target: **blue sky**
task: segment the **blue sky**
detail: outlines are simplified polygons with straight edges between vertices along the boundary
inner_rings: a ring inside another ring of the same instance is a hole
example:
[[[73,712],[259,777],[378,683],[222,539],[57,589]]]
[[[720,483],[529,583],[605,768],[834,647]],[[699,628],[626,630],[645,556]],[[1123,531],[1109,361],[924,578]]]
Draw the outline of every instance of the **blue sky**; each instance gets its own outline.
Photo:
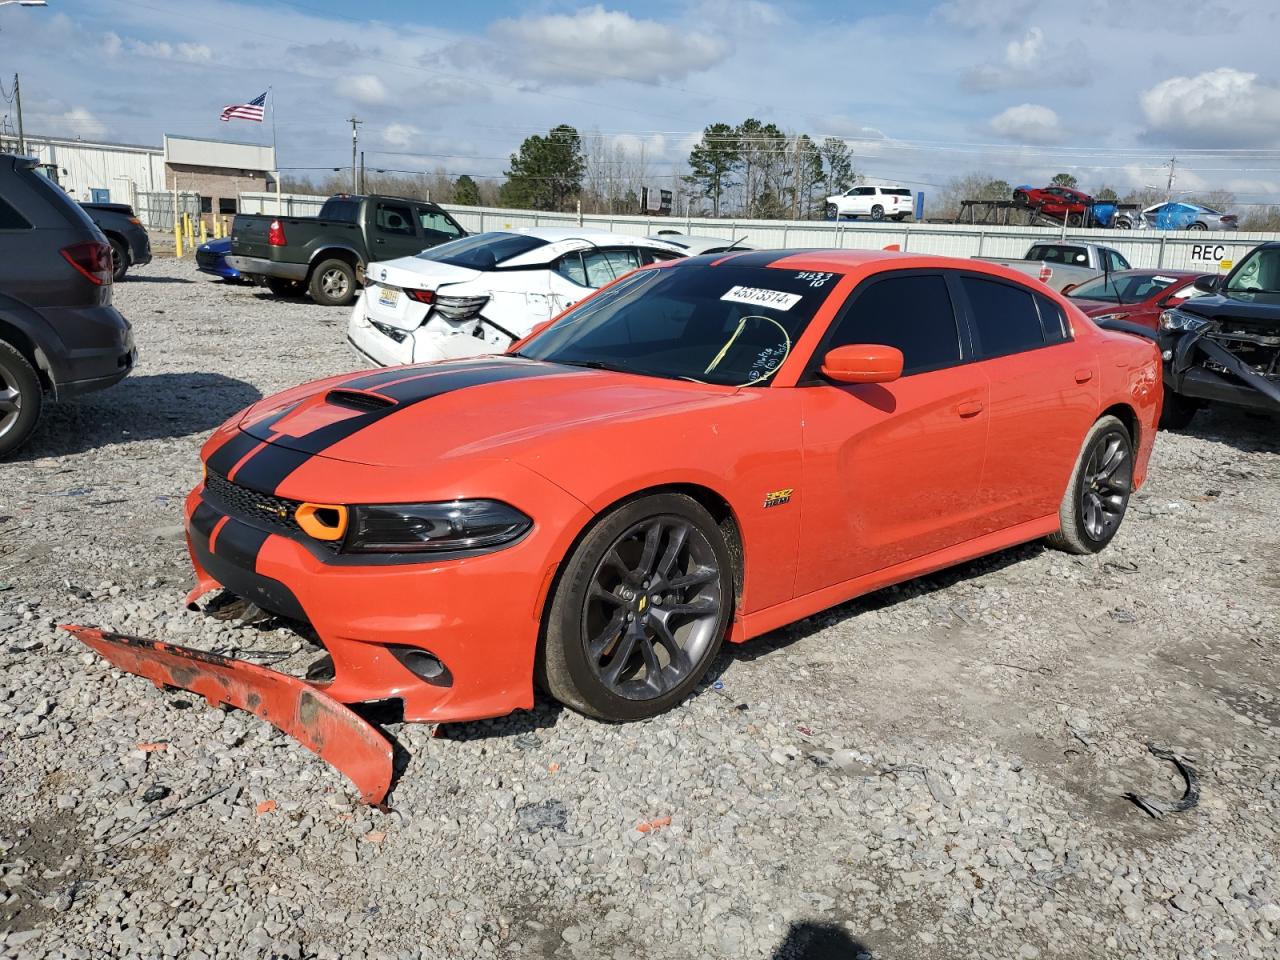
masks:
[[[643,160],[654,178],[675,173],[704,125],[754,116],[790,131],[850,138],[860,172],[929,190],[958,174],[981,170],[1018,182],[1034,182],[1066,168],[1091,187],[1106,182],[1122,189],[1162,180],[1164,159],[1179,153],[1180,185],[1188,189],[1229,188],[1248,199],[1280,201],[1280,67],[1273,48],[1280,31],[1280,5],[1273,0],[1074,0],[1069,18],[1036,0],[904,0],[898,3],[713,0],[588,3],[560,0],[440,2],[313,0],[309,2],[206,0],[50,0],[48,9],[0,8],[0,73],[22,72],[27,127],[36,132],[155,144],[167,133],[267,141],[270,129],[217,122],[221,107],[275,88],[282,165],[327,168],[350,162],[350,115],[357,114],[370,167],[496,175],[523,137],[563,122],[600,135],[609,148]]]

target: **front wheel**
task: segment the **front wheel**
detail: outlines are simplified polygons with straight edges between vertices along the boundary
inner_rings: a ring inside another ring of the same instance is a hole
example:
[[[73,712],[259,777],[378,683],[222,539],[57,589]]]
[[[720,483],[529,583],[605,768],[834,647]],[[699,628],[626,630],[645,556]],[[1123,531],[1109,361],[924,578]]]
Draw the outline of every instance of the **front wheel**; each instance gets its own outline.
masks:
[[[636,720],[660,714],[686,697],[703,677],[715,657],[730,621],[734,593],[731,556],[720,528],[704,508],[692,498],[678,494],[659,494],[630,501],[603,518],[585,535],[568,560],[550,603],[539,667],[540,681],[557,700],[582,713],[610,721]]]
[[[1133,444],[1129,432],[1118,418],[1108,415],[1099,419],[1087,434],[1060,507],[1060,531],[1047,537],[1046,542],[1056,549],[1075,554],[1097,553],[1109,543],[1118,530],[1126,511],[1133,484]]]
[[[332,259],[320,263],[312,273],[309,289],[312,298],[316,303],[326,306],[347,306],[355,299],[356,285],[356,272],[350,264],[342,260]]]
[[[877,204],[872,207],[870,213],[871,220],[876,221],[883,221],[885,214],[883,206]]]
[[[825,215],[828,220],[839,220],[839,210],[836,204],[827,204],[825,210]]]
[[[125,278],[129,264],[129,258],[128,251],[123,242],[112,237],[109,241],[112,255],[112,276],[113,282],[121,282]]]

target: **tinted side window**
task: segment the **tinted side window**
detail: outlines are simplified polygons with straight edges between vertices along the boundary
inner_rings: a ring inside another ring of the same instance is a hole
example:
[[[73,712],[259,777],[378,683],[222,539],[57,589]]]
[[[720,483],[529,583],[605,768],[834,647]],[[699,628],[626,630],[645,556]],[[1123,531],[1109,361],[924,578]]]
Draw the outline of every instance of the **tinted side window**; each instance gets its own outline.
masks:
[[[408,206],[378,203],[376,214],[376,226],[380,231],[393,234],[409,236],[414,236],[413,216]]]
[[[575,283],[582,286],[586,286],[586,275],[580,252],[574,251],[561,258],[556,264],[555,271]]]
[[[1042,329],[1046,344],[1054,344],[1069,341],[1071,337],[1065,315],[1059,305],[1048,297],[1040,294],[1034,295],[1040,317]]]
[[[443,242],[461,236],[458,226],[442,212],[432,210],[428,208],[418,207],[418,213],[420,225],[424,236]]]
[[[969,303],[977,340],[978,357],[983,358],[997,357],[1040,347],[1046,342],[1040,318],[1032,293],[1007,284],[971,276],[961,276],[960,281]]]
[[[827,349],[854,343],[881,344],[896,347],[902,351],[904,358],[904,376],[960,363],[961,357],[958,326],[945,280],[939,275],[913,275],[879,280],[855,293],[853,302],[840,320]]]
[[[596,288],[601,287],[641,266],[637,249],[630,249],[612,249],[583,251],[582,257],[585,268],[587,285]]]
[[[18,211],[2,198],[0,198],[0,230],[30,229],[31,225]]]

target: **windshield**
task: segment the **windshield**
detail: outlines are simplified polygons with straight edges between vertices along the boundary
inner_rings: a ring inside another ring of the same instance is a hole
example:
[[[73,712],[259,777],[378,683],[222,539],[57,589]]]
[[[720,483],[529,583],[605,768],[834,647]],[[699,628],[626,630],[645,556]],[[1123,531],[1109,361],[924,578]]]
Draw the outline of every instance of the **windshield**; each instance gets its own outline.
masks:
[[[497,264],[547,244],[547,240],[525,234],[498,232],[486,232],[435,246],[416,255],[419,259],[442,262],[479,270],[493,269]]]
[[[598,367],[651,376],[735,386],[765,385],[786,360],[800,335],[841,278],[840,274],[727,264],[716,266],[696,262],[689,265],[636,271],[565,315],[526,346],[520,355],[553,362]]]
[[[1100,276],[1076,286],[1067,294],[1069,298],[1128,304],[1144,301],[1178,282],[1180,278],[1156,273],[1137,273],[1121,275],[1113,274]]]
[[[1255,249],[1246,257],[1229,277],[1225,285],[1225,292],[1229,294],[1259,294],[1280,295],[1280,247],[1261,247]]]
[[[1084,247],[1053,244],[1037,244],[1032,246],[1028,252],[1026,259],[1032,261],[1036,260],[1067,265],[1088,266],[1088,252]]]

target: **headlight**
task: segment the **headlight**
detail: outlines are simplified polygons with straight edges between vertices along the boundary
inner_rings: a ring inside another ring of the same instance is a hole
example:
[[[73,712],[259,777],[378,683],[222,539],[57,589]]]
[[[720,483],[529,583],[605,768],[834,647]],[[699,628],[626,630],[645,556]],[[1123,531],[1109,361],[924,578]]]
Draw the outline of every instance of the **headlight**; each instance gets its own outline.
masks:
[[[522,536],[532,525],[532,520],[516,509],[500,502],[488,500],[460,500],[440,503],[357,506],[352,508],[348,537],[343,549],[352,552],[381,553],[435,553],[493,548],[508,544]]]
[[[1206,325],[1208,320],[1190,313],[1175,308],[1163,311],[1160,315],[1159,324],[1162,331],[1177,331],[1188,332],[1196,330]]]

